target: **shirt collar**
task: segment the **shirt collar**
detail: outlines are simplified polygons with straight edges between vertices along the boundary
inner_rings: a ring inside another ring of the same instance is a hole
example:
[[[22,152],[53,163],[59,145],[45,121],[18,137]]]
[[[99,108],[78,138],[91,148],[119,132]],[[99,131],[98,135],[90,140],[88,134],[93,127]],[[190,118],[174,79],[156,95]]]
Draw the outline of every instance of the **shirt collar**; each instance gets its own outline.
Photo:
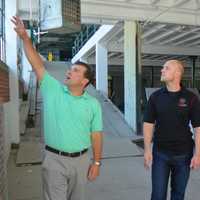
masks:
[[[89,95],[87,91],[83,91],[85,92],[80,96],[76,96],[72,95],[71,91],[69,89],[66,85],[63,85],[63,88],[64,92],[65,92],[72,96],[76,98],[83,98],[88,99]]]
[[[168,93],[169,92],[166,86],[162,88],[163,93]],[[185,88],[181,83],[181,89],[178,91],[176,92],[182,92],[186,89]]]

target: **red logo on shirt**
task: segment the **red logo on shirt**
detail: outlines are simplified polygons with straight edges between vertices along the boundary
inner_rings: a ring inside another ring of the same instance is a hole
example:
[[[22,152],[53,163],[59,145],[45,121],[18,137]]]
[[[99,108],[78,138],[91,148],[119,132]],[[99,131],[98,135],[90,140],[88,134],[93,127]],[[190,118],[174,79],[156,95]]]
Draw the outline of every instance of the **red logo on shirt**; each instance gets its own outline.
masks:
[[[186,100],[187,99],[181,98],[180,97],[178,104],[178,106],[183,107],[187,107]]]

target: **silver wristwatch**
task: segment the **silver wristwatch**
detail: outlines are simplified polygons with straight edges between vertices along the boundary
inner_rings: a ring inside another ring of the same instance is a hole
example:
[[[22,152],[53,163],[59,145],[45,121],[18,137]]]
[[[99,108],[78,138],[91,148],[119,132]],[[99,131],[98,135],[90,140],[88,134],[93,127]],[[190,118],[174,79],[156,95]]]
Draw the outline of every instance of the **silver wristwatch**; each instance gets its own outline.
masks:
[[[99,166],[101,166],[101,161],[93,161],[93,164]]]

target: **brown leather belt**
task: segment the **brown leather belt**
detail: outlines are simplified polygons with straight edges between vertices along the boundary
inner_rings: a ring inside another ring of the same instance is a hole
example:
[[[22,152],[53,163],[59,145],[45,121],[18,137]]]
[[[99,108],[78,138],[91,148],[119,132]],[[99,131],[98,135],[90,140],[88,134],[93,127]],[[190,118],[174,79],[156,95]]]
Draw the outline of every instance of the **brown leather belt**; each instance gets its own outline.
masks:
[[[51,147],[47,145],[46,144],[45,149],[53,153],[57,153],[56,154],[68,157],[78,157],[82,155],[88,151],[88,149],[85,149],[79,152],[75,152],[71,153],[60,151]]]

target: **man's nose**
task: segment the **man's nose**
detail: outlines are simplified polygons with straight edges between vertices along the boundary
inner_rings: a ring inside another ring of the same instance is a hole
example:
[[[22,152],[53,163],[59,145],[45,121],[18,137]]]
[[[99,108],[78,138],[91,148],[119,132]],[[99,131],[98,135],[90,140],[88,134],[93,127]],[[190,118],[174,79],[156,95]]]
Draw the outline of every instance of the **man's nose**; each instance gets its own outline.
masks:
[[[71,70],[67,70],[66,73],[66,75],[69,75],[71,72]]]

